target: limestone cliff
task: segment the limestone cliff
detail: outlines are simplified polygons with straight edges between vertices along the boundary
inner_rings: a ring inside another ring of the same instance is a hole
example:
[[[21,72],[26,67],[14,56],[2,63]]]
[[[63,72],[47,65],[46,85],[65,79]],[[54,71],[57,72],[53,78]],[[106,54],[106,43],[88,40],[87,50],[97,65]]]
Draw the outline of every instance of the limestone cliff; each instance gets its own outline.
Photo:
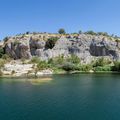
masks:
[[[34,56],[37,56],[41,58],[39,59],[45,60],[49,60],[47,59],[53,58],[60,55],[68,56],[72,54],[74,54],[78,56],[84,63],[88,63],[94,59],[94,58],[101,57],[109,57],[109,58],[114,60],[115,59],[119,60],[120,58],[120,45],[119,41],[116,41],[115,39],[103,36],[98,35],[98,36],[86,34],[80,34],[79,36],[75,37],[71,35],[72,36],[61,36],[57,34],[37,34],[35,35],[32,34],[28,35],[23,35],[19,36],[11,37],[6,41],[4,43],[4,47],[5,53],[11,56],[12,58],[17,59],[24,58],[29,59]],[[52,49],[44,47],[46,46],[47,39],[51,37],[55,37],[57,36],[59,38]]]

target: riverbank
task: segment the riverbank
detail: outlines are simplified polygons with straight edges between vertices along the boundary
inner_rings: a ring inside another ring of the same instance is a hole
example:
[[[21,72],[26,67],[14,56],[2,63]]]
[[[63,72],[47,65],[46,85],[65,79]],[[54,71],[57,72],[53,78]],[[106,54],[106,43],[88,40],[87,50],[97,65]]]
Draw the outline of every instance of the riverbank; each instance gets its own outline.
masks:
[[[47,76],[57,74],[73,74],[90,73],[119,73],[119,68],[120,64],[118,60],[118,62],[113,62],[109,60],[102,58],[101,58],[96,61],[94,61],[90,64],[84,64],[80,63],[80,59],[75,56],[73,56],[66,58],[62,57],[64,56],[60,56],[57,58],[55,58],[48,61],[41,61],[39,58],[35,57],[30,60],[12,60],[6,61],[8,60],[1,59],[1,76],[6,77],[36,77]]]

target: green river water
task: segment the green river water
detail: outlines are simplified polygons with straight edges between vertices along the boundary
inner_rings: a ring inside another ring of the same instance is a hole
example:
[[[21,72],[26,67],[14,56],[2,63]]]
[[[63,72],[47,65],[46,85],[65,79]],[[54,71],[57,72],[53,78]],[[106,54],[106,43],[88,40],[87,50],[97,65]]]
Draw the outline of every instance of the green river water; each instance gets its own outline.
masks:
[[[120,120],[120,75],[118,74],[78,74],[74,75],[53,75],[52,78],[54,80],[34,84],[34,83],[29,81],[28,79],[19,78],[0,78],[0,120]]]

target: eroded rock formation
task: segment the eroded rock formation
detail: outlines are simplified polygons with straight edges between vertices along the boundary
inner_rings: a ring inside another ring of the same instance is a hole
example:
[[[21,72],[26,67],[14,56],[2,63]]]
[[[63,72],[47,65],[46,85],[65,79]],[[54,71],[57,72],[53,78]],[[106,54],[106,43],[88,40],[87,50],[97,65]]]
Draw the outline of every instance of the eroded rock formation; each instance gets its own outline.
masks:
[[[120,46],[119,42],[114,40],[110,40],[109,38],[102,36],[98,36],[81,34],[78,38],[74,38],[68,37],[70,38],[65,37],[61,37],[55,44],[55,46],[51,49],[46,49],[45,47],[46,43],[46,39],[48,36],[46,35],[47,37],[41,37],[37,35],[30,35],[22,37],[16,37],[12,38],[12,36],[7,42],[3,43],[5,44],[4,49],[5,47],[5,53],[11,56],[12,58],[17,59],[24,58],[28,59],[34,56],[37,56],[41,58],[39,59],[46,60],[56,57],[60,55],[68,56],[72,54],[73,54],[77,55],[80,59],[87,63],[88,63],[96,57],[102,57],[100,56],[109,57],[112,59],[120,59]]]

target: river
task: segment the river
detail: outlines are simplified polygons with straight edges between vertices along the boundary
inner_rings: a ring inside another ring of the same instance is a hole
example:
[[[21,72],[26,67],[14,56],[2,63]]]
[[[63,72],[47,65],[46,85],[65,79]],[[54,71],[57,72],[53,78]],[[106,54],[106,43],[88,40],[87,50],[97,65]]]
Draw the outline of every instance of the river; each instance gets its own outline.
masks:
[[[24,78],[0,78],[0,120],[120,120],[120,75],[118,74],[77,74],[73,75],[53,75],[51,81],[44,82],[39,84],[34,84]]]

